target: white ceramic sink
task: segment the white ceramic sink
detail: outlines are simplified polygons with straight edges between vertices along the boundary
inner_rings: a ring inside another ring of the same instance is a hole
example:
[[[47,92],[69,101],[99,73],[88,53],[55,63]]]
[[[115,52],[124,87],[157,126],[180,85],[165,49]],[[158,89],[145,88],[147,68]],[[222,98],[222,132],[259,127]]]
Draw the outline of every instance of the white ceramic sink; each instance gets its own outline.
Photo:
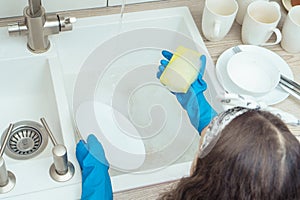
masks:
[[[61,132],[59,117],[56,104],[56,100],[52,82],[49,60],[43,56],[40,57],[5,60],[0,60],[1,69],[4,70],[0,73],[1,87],[1,99],[0,108],[2,113],[0,123],[1,127],[8,126],[9,123],[14,123],[26,120],[34,121],[40,123],[40,118],[44,117],[48,123],[57,140],[63,143],[63,138]],[[48,149],[36,157],[41,158],[50,156],[51,152]],[[7,162],[9,166],[11,162],[17,162],[16,158],[11,161],[8,157]],[[24,138],[25,136],[20,135],[20,139]],[[47,146],[51,149],[51,143]],[[27,125],[25,121],[23,125]]]
[[[120,15],[104,16],[78,19],[71,32],[65,32],[58,35],[50,36],[51,46],[49,51],[40,55],[35,55],[26,50],[26,38],[19,37],[15,38],[8,37],[5,28],[0,30],[0,59],[2,83],[1,87],[2,95],[0,107],[6,112],[0,116],[1,120],[0,125],[3,130],[7,128],[8,123],[27,118],[38,121],[40,117],[45,117],[60,143],[65,144],[68,150],[69,159],[75,166],[75,176],[67,182],[59,183],[52,180],[48,172],[52,163],[51,150],[52,144],[49,140],[47,149],[34,159],[23,161],[17,161],[5,156],[8,169],[16,174],[17,180],[15,188],[7,194],[0,194],[0,198],[17,199],[75,199],[80,197],[81,180],[79,167],[76,161],[75,154],[76,139],[73,119],[77,120],[79,130],[85,138],[90,132],[96,134],[103,144],[108,158],[112,162],[110,171],[114,192],[177,179],[188,174],[191,162],[198,147],[198,135],[190,123],[186,113],[182,110],[175,97],[156,79],[156,73],[159,61],[162,57],[160,53],[162,49],[174,50],[179,44],[187,47],[207,50],[187,7],[175,8],[129,13],[125,14],[120,24]],[[217,86],[208,89],[205,95],[217,110],[223,110],[214,98],[221,88]],[[209,86],[216,81],[212,64],[207,67],[205,78]],[[104,120],[107,126],[101,127]],[[117,134],[124,134],[120,138]],[[123,165],[121,162],[132,165]]]
[[[32,127],[28,121],[37,123],[41,126],[40,118],[45,118],[57,142],[61,144],[65,144],[70,151],[69,157],[71,162],[76,164],[74,157],[74,142],[72,133],[65,137],[63,132],[66,130],[64,121],[60,106],[62,106],[59,99],[61,99],[60,90],[63,86],[55,79],[59,79],[59,72],[61,66],[56,55],[51,50],[48,54],[34,55],[27,51],[26,46],[23,41],[18,43],[14,42],[6,48],[6,52],[2,47],[3,53],[0,59],[1,73],[0,72],[1,91],[0,110],[1,108],[0,122],[2,139],[7,127],[11,123]],[[36,129],[22,129],[22,131],[16,131],[16,133],[14,141],[18,141],[16,147],[12,145],[13,149],[23,150],[22,152],[10,153],[7,147],[3,157],[6,163],[6,168],[14,174],[16,178],[16,186],[9,192],[4,194],[0,194],[0,199],[7,198],[17,199],[19,197],[27,199],[23,195],[28,193],[31,194],[57,187],[68,185],[73,182],[78,181],[79,177],[78,172],[69,183],[59,183],[53,180],[49,174],[49,169],[53,162],[51,150],[53,146],[52,141],[46,137],[46,132],[42,133],[38,131],[35,133],[40,133],[41,138],[37,140],[33,133],[25,130],[38,130]],[[31,154],[24,150],[29,150],[33,147],[28,138],[35,138],[36,143],[33,144],[39,146],[41,141],[46,141],[45,147],[37,147],[37,152],[40,148],[45,150],[43,150],[31,159]],[[1,34],[0,44],[6,43],[10,38],[6,38]],[[25,158],[24,155],[28,155],[30,158]],[[5,34],[4,30],[0,32]],[[16,56],[13,55],[15,51]]]

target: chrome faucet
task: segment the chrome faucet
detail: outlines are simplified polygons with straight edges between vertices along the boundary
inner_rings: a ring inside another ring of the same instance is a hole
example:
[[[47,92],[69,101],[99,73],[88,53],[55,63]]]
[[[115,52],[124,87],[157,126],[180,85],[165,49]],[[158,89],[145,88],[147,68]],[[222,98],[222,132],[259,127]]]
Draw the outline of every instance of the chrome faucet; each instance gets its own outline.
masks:
[[[28,0],[29,6],[25,7],[23,12],[24,16],[24,20],[21,22],[17,22],[13,24],[8,25],[8,31],[10,36],[27,35],[27,45],[28,49],[35,53],[42,53],[46,51],[50,48],[50,42],[48,36],[52,34],[58,34],[59,32],[72,30],[72,25],[77,19],[73,17],[65,17],[58,14],[46,15],[45,10],[41,4],[41,0]]]

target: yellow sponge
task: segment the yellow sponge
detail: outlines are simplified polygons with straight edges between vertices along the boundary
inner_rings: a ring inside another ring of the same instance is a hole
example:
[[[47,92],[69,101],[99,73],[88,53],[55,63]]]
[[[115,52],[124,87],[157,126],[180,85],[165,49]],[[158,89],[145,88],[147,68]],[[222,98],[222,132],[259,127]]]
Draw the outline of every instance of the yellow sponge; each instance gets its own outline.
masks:
[[[167,86],[170,91],[177,92],[186,93],[188,90],[191,84],[194,82],[198,75],[200,64],[200,58],[201,54],[199,52],[186,48],[182,46],[179,46],[176,50],[168,64],[166,68],[163,72],[160,78],[161,83]]]

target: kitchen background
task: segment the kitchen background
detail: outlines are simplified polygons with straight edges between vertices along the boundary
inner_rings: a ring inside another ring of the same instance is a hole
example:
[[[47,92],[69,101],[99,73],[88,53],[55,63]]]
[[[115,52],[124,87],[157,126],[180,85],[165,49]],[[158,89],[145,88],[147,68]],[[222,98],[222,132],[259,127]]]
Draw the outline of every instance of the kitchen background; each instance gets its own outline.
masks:
[[[97,8],[121,5],[125,2],[127,4],[141,3],[145,2],[156,1],[154,0],[65,0],[63,1],[59,0],[53,0],[49,1],[42,1],[42,5],[46,8],[46,12],[56,12],[61,11],[76,10],[80,9]],[[1,0],[0,3],[0,18],[4,18],[14,16],[18,16],[22,15],[24,7],[28,5],[28,1],[26,0]]]
[[[46,0],[42,0],[42,5],[45,7],[46,13],[55,12],[60,12],[69,14],[69,16],[82,17],[87,17],[99,15],[107,15],[120,13],[120,7],[122,0]],[[148,0],[126,0],[125,12],[129,12],[147,10],[181,6],[185,6],[189,7],[200,33],[201,33],[201,24],[202,12],[204,4],[204,0],[162,0],[158,1]],[[240,35],[240,24],[234,23],[231,30],[224,40],[217,42],[212,42],[208,41],[203,37],[204,40],[210,54],[215,63],[222,52],[235,45],[241,44]],[[0,0],[0,26],[7,26],[8,22],[16,22],[16,16],[22,17],[24,7],[28,5],[28,0]],[[160,184],[114,194],[115,199],[155,199],[160,192],[166,190],[176,182],[164,183]],[[297,74],[299,67],[299,54],[290,54],[283,51],[279,44],[268,48],[269,49],[277,53],[286,60],[293,70],[294,74]],[[278,107],[291,112],[295,112],[299,116],[298,107],[299,109],[299,102],[292,98],[288,98],[285,102],[280,103]],[[280,0],[276,0],[281,6],[283,16],[279,25],[280,28],[287,12],[283,8]],[[294,127],[290,127],[292,131],[299,133],[298,128]],[[296,80],[300,81],[297,76]]]

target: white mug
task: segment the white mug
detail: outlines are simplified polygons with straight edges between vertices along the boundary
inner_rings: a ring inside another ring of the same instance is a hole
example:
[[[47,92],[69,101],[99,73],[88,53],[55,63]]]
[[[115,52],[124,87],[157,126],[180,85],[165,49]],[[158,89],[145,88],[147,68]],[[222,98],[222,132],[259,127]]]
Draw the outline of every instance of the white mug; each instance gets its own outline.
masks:
[[[300,52],[300,5],[299,5],[291,8],[284,22],[282,30],[282,40],[281,45],[283,49],[291,53],[296,53]]]
[[[255,1],[250,4],[247,9],[247,12],[244,18],[242,28],[242,40],[244,44],[259,45],[264,46],[278,44],[281,40],[282,36],[280,30],[276,28],[281,18],[281,13],[279,4],[276,2],[259,1]],[[273,33],[275,33],[276,37],[276,41],[267,43]]]
[[[202,19],[202,30],[204,35],[208,40],[213,41],[217,41],[221,40],[226,36],[230,29],[232,25],[238,10],[238,5],[236,1],[234,0],[206,0],[205,5],[203,12]]]
[[[236,20],[238,24],[242,25],[244,17],[247,11],[247,6],[248,8],[249,4],[255,1],[258,1],[256,0],[236,0],[238,4],[238,11],[236,16]],[[270,1],[268,0],[262,0],[265,1]]]

